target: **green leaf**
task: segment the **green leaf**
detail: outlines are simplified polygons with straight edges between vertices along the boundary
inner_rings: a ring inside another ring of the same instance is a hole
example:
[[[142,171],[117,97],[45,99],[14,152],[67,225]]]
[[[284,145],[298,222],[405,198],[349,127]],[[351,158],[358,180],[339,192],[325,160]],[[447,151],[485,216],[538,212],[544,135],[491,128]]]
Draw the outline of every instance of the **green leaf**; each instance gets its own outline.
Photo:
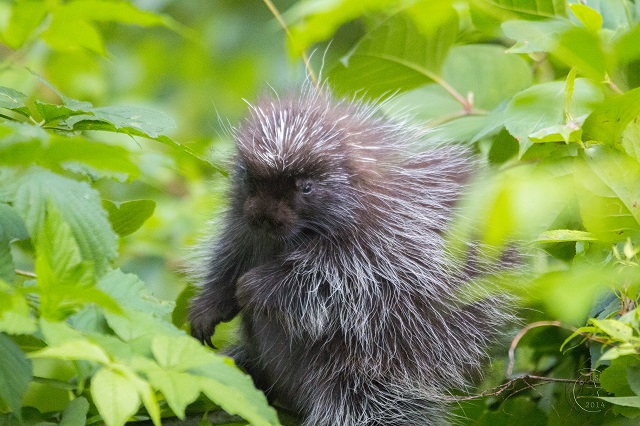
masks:
[[[598,363],[601,363],[603,361],[609,361],[628,355],[637,355],[638,352],[633,345],[626,344],[628,345],[622,345],[613,347],[609,349],[603,354],[602,354],[598,360]]]
[[[603,333],[607,334],[611,339],[616,340],[622,342],[626,342],[632,337],[633,333],[633,328],[627,324],[625,324],[619,321],[611,319],[600,320],[592,318],[588,321],[595,326]]]
[[[29,116],[29,110],[26,104],[27,96],[22,93],[10,88],[0,86],[0,108],[6,108],[17,112],[23,114],[21,115]]]
[[[175,128],[175,122],[168,116],[161,112],[145,108],[137,107],[99,107],[91,109],[92,115],[79,115],[70,117],[64,121],[64,124],[69,126],[75,130],[93,130],[95,125],[91,122],[97,121],[101,121],[108,126],[99,130],[107,130],[111,128],[115,131],[125,133],[132,131],[136,134],[140,133],[145,136],[152,138],[157,138],[162,135],[164,135],[167,130]]]
[[[64,343],[77,341],[85,339],[85,337],[81,331],[73,327],[65,320],[55,321],[51,321],[41,317],[39,320],[40,329],[45,343],[50,346],[57,346]]]
[[[37,1],[19,1],[12,4],[10,16],[6,27],[0,37],[5,44],[13,49],[17,49],[21,47],[38,26],[39,27],[46,15],[46,3]]]
[[[66,105],[52,104],[36,100],[35,103],[36,109],[45,121],[45,125],[53,121],[64,119],[72,116],[90,112],[91,104],[75,104],[78,106],[84,106],[84,108],[74,108]]]
[[[84,48],[104,56],[106,52],[103,39],[99,31],[89,22],[79,19],[69,19],[69,17],[59,13],[54,13],[47,29],[41,37],[48,45],[54,49],[64,51],[78,47]]]
[[[54,10],[55,15],[63,16],[70,20],[75,19],[83,19],[93,21],[109,21],[124,24],[133,24],[141,26],[155,26],[167,24],[167,18],[161,15],[146,11],[142,11],[130,3],[120,2],[116,2],[105,0],[84,0],[80,2],[63,3]]]
[[[563,16],[566,15],[566,6],[564,0],[538,0],[534,1],[526,0],[487,0],[488,3],[500,8],[515,12],[540,16],[547,17]]]
[[[68,403],[63,412],[59,426],[85,426],[87,422],[87,415],[90,407],[86,398],[82,397],[77,397]]]
[[[495,45],[473,44],[472,45],[456,46],[451,49],[442,69],[443,78],[463,96],[472,93],[474,106],[489,110],[496,108],[500,103],[522,90],[530,86],[532,82],[532,74],[529,65],[520,56],[505,54],[504,48]]]
[[[616,58],[623,63],[628,63],[640,58],[640,43],[637,42],[640,37],[640,24],[636,24],[630,31],[625,32],[618,38],[614,42],[614,50]]]
[[[59,211],[63,219],[69,226],[78,245],[82,258],[93,263],[98,276],[102,275],[110,265],[112,259],[117,256],[117,236],[112,230],[106,214],[102,207],[99,193],[85,183],[78,182],[38,168],[32,168],[17,178],[14,208],[20,213],[31,234],[37,236],[44,223],[45,212],[49,201]]]
[[[508,104],[505,110],[498,114],[506,125],[507,130],[520,142],[520,156],[524,155],[534,142],[528,137],[540,130],[553,126],[565,124],[565,109],[563,103],[565,92],[565,82],[552,82],[535,85],[516,94]],[[602,99],[602,91],[585,79],[575,79],[574,94],[569,112],[572,117],[579,117],[586,116],[591,110],[591,106]]]
[[[10,334],[33,334],[37,329],[35,320],[31,315],[30,309],[25,296],[10,285],[0,280],[0,332],[4,332]]]
[[[148,313],[127,310],[122,314],[118,314],[107,312],[104,314],[109,326],[118,337],[124,341],[129,343],[135,353],[147,356],[151,353],[151,343],[156,335],[161,334],[165,334],[175,337],[185,335],[184,331],[176,329],[173,325]]]
[[[559,230],[546,231],[540,234],[540,235],[536,240],[537,242],[546,243],[571,242],[572,241],[591,241],[596,240],[595,236],[588,232],[574,230],[563,229]]]
[[[97,287],[115,299],[119,305],[135,312],[153,314],[153,315],[167,320],[172,311],[174,306],[173,302],[165,301],[154,297],[151,291],[145,283],[135,274],[126,274],[117,268],[104,276],[98,282]]]
[[[31,362],[17,344],[4,333],[0,333],[0,367],[0,397],[9,407],[12,412],[21,420],[21,412],[22,400],[26,392],[28,385],[32,379],[32,366]]]
[[[640,163],[640,116],[630,122],[626,127],[621,136],[621,144],[626,153]]]
[[[599,380],[602,387],[609,393],[621,396],[628,396],[634,394],[627,381],[627,368],[636,368],[639,364],[636,356],[624,356],[613,360],[612,359],[610,366],[605,369],[600,375]]]
[[[640,116],[640,88],[636,88],[622,95],[607,99],[596,107],[592,113],[587,118],[584,123],[584,141],[592,140],[616,146],[622,142],[622,135],[629,124]]]
[[[23,240],[29,238],[29,234],[21,218],[15,210],[14,208],[7,204],[0,202],[0,241],[7,242],[13,240]]]
[[[632,396],[628,397],[599,397],[599,399],[606,401],[613,404],[629,407],[640,408],[640,396]]]
[[[167,402],[177,416],[183,419],[186,406],[197,398],[200,392],[204,392],[210,399],[231,414],[236,414],[257,425],[279,425],[275,411],[269,406],[263,394],[255,389],[250,378],[232,366],[228,359],[215,354],[187,336],[176,336],[158,335],[153,338],[151,346],[153,355],[157,363],[141,358],[135,360],[135,368],[146,375],[154,388],[162,392]]]
[[[279,425],[278,419],[275,410],[268,405],[263,393],[256,390],[250,377],[241,373],[233,367],[224,363],[217,363],[215,368],[207,367],[197,369],[197,373],[204,377],[198,377],[195,381],[206,396],[224,409],[227,413],[239,415],[254,425]]]
[[[581,143],[582,130],[577,122],[566,124],[554,125],[547,128],[541,129],[529,135],[529,139],[534,143],[559,142],[563,142],[567,143],[572,142]]]
[[[35,164],[48,168],[54,171],[71,170],[76,172],[83,171],[90,174],[115,178],[122,181],[136,177],[139,173],[138,167],[130,158],[130,153],[122,147],[77,137],[67,137],[53,134],[48,140],[40,139],[28,139],[13,143],[5,143],[0,145],[0,164],[29,166]]]
[[[583,322],[589,312],[595,296],[604,289],[609,289],[608,285],[613,285],[613,275],[611,271],[601,267],[586,265],[575,265],[571,270],[555,271],[542,274],[534,279],[526,288],[524,296],[538,303],[544,303],[546,310],[552,317],[568,323],[576,323]]]
[[[107,353],[99,346],[86,340],[70,340],[57,345],[46,347],[40,350],[29,353],[29,358],[49,358],[65,360],[78,360],[91,361],[106,365],[110,363],[111,361]]]
[[[627,380],[630,387],[636,395],[640,395],[640,366],[631,366],[627,368]]]
[[[610,30],[616,31],[622,28],[628,28],[632,22],[630,22],[629,3],[625,0],[588,0],[582,3],[591,8],[602,17],[603,27]]]
[[[452,8],[447,19],[429,33],[425,33],[406,12],[396,14],[364,37],[352,52],[331,70],[329,79],[334,89],[343,93],[353,93],[363,88],[366,96],[373,98],[411,89],[435,81],[441,83],[440,69],[449,49],[454,43],[458,27],[458,16]],[[421,4],[429,7],[430,2]]]
[[[38,286],[40,290],[40,310],[43,317],[53,319],[61,319],[74,312],[87,303],[94,303],[114,312],[120,312],[119,306],[108,296],[97,288],[92,287],[95,279],[92,264],[82,260],[81,254],[68,224],[63,221],[61,214],[49,203],[44,224],[36,238],[36,263],[35,267],[38,278]]]
[[[629,237],[640,235],[640,207],[638,202],[640,198],[640,164],[623,154],[600,147],[593,147],[584,158],[584,162],[576,163],[574,174],[581,215],[585,228],[599,238],[609,242],[618,241],[624,241]]]
[[[549,52],[555,49],[559,42],[562,35],[572,27],[569,21],[561,20],[527,21],[525,20],[514,20],[502,23],[502,30],[507,37],[516,41],[516,44],[507,51],[510,53],[520,53]]]
[[[591,32],[595,32],[599,31],[602,27],[603,20],[601,15],[597,11],[586,5],[582,4],[575,3],[569,5],[569,7],[573,13],[587,29]]]
[[[110,221],[115,232],[122,236],[131,234],[140,228],[144,223],[148,219],[152,216],[156,206],[155,200],[136,200],[119,203],[107,200],[103,200],[102,205],[108,213]]]
[[[64,103],[66,108],[76,111],[90,111],[93,106],[90,102],[79,101],[66,96],[51,83],[42,76],[36,72],[30,69],[26,69],[43,84],[54,92]]]
[[[92,398],[102,418],[107,426],[120,426],[125,424],[138,410],[141,404],[141,400],[135,385],[126,377],[122,373],[106,368],[102,368],[92,377],[91,384],[91,392]]]
[[[162,393],[167,403],[173,412],[179,419],[184,420],[185,416],[185,410],[188,405],[197,399],[200,394],[200,388],[194,382],[194,376],[188,373],[170,370],[166,371],[160,368],[153,369],[149,368],[145,372],[152,386]]]
[[[210,351],[205,348],[192,338],[183,335],[178,337],[163,335],[154,337],[151,347],[153,355],[159,366],[165,369],[174,369],[180,371],[185,371],[200,367],[206,366],[212,362],[223,362],[223,358],[215,355]]]
[[[81,263],[82,261],[80,251],[73,237],[70,227],[62,219],[59,212],[49,203],[43,225],[35,236],[36,248],[36,270],[39,286],[44,292],[44,299],[48,296],[47,292],[54,289],[55,285],[63,282],[67,284],[73,283],[78,279],[82,285],[89,284],[85,275]]]
[[[330,38],[340,26],[366,13],[388,10],[391,6],[396,4],[397,0],[363,0],[355,2],[350,0],[339,0],[330,2],[313,2],[307,1],[297,2],[292,5],[291,9],[286,12],[286,20],[293,23],[290,28],[292,36],[289,42],[290,51],[297,55],[315,43]]]
[[[21,240],[29,238],[28,233],[21,218],[11,206],[0,202],[0,278],[8,282],[15,282],[15,269],[10,248],[10,242],[15,239]]]
[[[603,49],[601,40],[599,36],[583,28],[573,28],[563,34],[558,44],[552,52],[555,58],[570,67],[577,67],[581,74],[598,82],[603,81],[607,70],[607,57]]]

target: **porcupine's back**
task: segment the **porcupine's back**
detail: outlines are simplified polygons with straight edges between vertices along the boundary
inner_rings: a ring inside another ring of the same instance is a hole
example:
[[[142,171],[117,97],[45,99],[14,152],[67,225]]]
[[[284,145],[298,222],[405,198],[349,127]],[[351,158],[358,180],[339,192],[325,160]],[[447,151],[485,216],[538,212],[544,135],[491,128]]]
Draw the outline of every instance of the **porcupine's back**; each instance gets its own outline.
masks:
[[[269,292],[280,299],[274,305],[286,307],[276,316],[258,300],[252,300],[252,308],[279,324],[294,344],[307,348],[295,356],[309,360],[308,369],[301,365],[300,378],[289,372],[297,383],[339,382],[341,377],[368,377],[388,390],[379,401],[369,401],[380,406],[380,416],[391,401],[426,399],[436,403],[450,387],[464,387],[470,377],[479,374],[489,344],[512,317],[505,300],[489,297],[470,303],[464,300],[469,279],[496,272],[501,266],[484,263],[473,257],[474,246],[469,243],[470,256],[454,256],[445,244],[444,235],[456,211],[455,203],[466,190],[467,182],[478,166],[466,147],[449,144],[425,147],[424,134],[414,127],[383,117],[376,108],[366,104],[334,100],[325,89],[307,89],[301,97],[263,100],[253,108],[251,116],[237,132],[239,160],[248,168],[264,176],[309,175],[326,185],[333,194],[317,207],[317,217],[308,223],[309,230],[284,241],[282,256],[294,269]],[[349,412],[349,399],[338,410],[333,399],[326,407],[316,403],[309,424],[331,424],[330,418],[345,418],[331,412]],[[266,364],[276,363],[277,352],[263,354]],[[404,411],[407,418],[413,414],[397,406],[397,413]],[[313,389],[309,389],[307,398],[313,398]]]

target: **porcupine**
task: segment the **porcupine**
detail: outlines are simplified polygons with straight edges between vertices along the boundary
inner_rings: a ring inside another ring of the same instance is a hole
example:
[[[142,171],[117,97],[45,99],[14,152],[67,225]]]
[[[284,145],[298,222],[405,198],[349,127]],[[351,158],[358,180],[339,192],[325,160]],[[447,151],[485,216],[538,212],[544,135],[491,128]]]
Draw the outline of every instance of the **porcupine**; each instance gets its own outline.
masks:
[[[478,164],[466,147],[441,143],[426,149],[422,129],[385,116],[373,103],[336,99],[327,87],[307,87],[299,94],[281,98],[267,96],[250,108],[249,117],[233,131],[237,152],[233,160],[229,206],[216,239],[208,246],[200,293],[193,299],[190,314],[192,335],[208,345],[216,325],[241,313],[242,341],[227,351],[269,397],[297,411],[308,426],[430,425],[447,423],[446,402],[448,389],[465,387],[471,377],[479,376],[488,348],[504,325],[513,319],[508,300],[495,296],[461,302],[471,278],[496,270],[469,257],[453,256],[443,237],[456,211],[456,204]]]

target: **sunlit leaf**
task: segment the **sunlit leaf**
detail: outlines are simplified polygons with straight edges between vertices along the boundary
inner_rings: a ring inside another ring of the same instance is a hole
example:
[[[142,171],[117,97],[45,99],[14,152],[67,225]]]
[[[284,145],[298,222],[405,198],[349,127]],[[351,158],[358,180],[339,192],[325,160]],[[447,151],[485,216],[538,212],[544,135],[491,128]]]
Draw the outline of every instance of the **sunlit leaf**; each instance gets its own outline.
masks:
[[[65,51],[70,48],[81,47],[102,55],[106,55],[106,52],[102,36],[95,26],[89,22],[78,19],[71,20],[66,16],[58,13],[53,15],[48,27],[42,36],[43,40],[47,42],[53,49]]]
[[[214,369],[199,369],[200,376],[195,381],[205,395],[225,410],[228,414],[236,414],[242,417],[254,425],[266,426],[279,424],[278,418],[274,409],[269,406],[263,394],[255,390],[252,380],[249,376],[239,375],[237,370],[228,365],[220,364]]]
[[[93,361],[102,364],[107,364],[111,361],[108,356],[101,347],[86,340],[76,340],[74,341],[68,341],[56,346],[50,346],[40,350],[28,353],[30,358],[50,358],[66,360],[80,360]]]
[[[597,32],[602,26],[603,20],[601,15],[597,11],[586,5],[577,3],[568,5],[573,13],[588,30],[592,32]]]
[[[565,112],[563,104],[565,89],[565,82],[552,82],[533,86],[516,94],[509,103],[503,113],[499,113],[508,131],[520,142],[520,155],[522,156],[533,144],[529,136],[540,130],[553,126],[565,124]],[[570,113],[573,118],[584,116],[591,111],[591,106],[602,99],[602,93],[597,87],[584,79],[575,79],[574,93],[571,104]]]
[[[615,40],[614,49],[616,56],[620,62],[630,62],[636,59],[640,58],[640,43],[637,42],[640,37],[640,24],[636,24],[630,31],[622,33],[620,37]]]
[[[603,143],[614,145],[622,143],[622,135],[626,128],[632,121],[636,121],[640,115],[640,88],[636,88],[622,95],[607,99],[596,107],[592,113],[588,116],[584,123],[584,140],[594,140]]]
[[[591,267],[583,265],[577,265],[571,270],[549,272],[536,277],[526,291],[526,297],[545,304],[546,310],[552,317],[571,324],[579,324],[583,322],[590,311],[592,301],[595,295],[612,285],[612,279],[611,272],[598,267]]]
[[[561,0],[538,0],[534,1],[526,0],[488,0],[487,2],[501,8],[511,11],[547,17],[562,16],[566,14],[566,8],[565,1]]]
[[[123,425],[136,413],[140,406],[141,400],[137,390],[134,384],[122,374],[107,368],[101,368],[93,377],[91,383],[91,394],[94,402],[104,422],[109,426],[118,426]]]
[[[397,0],[363,0],[355,2],[350,0],[340,0],[329,2],[300,1],[294,4],[291,9],[286,12],[286,20],[293,22],[291,28],[292,40],[288,40],[292,52],[297,55],[308,48],[314,43],[324,40],[332,36],[339,26],[356,18],[366,13],[384,10],[399,3]]]
[[[558,43],[552,52],[555,58],[560,61],[571,67],[577,67],[582,75],[593,79],[598,82],[603,80],[607,71],[608,59],[603,49],[601,40],[598,35],[583,28],[573,28],[564,33],[561,37]]]
[[[640,396],[631,396],[627,397],[598,397],[605,401],[613,404],[620,405],[628,407],[640,408]]]
[[[633,328],[629,325],[613,319],[609,319],[599,320],[593,318],[589,320],[594,326],[598,328],[600,332],[607,334],[612,339],[624,342],[628,340],[632,337],[633,333]]]
[[[616,31],[621,28],[628,27],[631,23],[629,20],[630,15],[629,10],[629,3],[625,0],[587,0],[582,3],[597,12],[602,18],[602,24],[603,28]]]
[[[0,280],[0,332],[4,332],[10,334],[29,334],[33,333],[37,330],[36,321],[32,316],[26,297],[10,285]]]
[[[592,241],[597,239],[593,235],[588,232],[582,231],[562,229],[563,230],[558,230],[546,231],[541,234],[536,241],[538,242],[545,243],[567,242],[570,241]]]
[[[640,235],[640,209],[639,205],[640,195],[640,164],[625,155],[611,150],[593,148],[585,158],[585,162],[576,163],[575,174],[576,186],[579,192],[580,211],[586,229],[605,241],[625,241],[629,236]]]
[[[8,20],[8,24],[4,29],[1,35],[1,39],[5,44],[14,49],[20,48],[29,38],[42,22],[46,15],[46,3],[37,1],[21,1],[14,2],[11,8],[11,14]]]

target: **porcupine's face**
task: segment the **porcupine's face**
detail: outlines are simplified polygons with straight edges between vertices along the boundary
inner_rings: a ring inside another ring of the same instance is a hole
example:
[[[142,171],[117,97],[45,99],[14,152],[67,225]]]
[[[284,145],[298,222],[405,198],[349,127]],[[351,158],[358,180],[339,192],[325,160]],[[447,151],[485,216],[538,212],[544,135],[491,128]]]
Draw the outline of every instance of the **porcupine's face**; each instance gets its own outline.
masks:
[[[308,177],[285,174],[277,174],[269,176],[260,176],[248,167],[240,171],[244,196],[242,207],[244,216],[249,226],[259,233],[263,233],[276,239],[286,239],[302,231],[313,217],[317,202],[316,201],[319,186],[315,180]]]
[[[341,138],[343,133],[321,113],[312,109],[296,108],[297,105],[279,106],[270,105],[268,109],[255,109],[252,115],[237,132],[236,189],[241,200],[242,214],[247,223],[256,233],[280,240],[292,239],[303,234],[316,234],[327,235],[335,232],[348,222],[350,217],[348,202],[351,189],[349,179],[344,166],[345,156]]]

